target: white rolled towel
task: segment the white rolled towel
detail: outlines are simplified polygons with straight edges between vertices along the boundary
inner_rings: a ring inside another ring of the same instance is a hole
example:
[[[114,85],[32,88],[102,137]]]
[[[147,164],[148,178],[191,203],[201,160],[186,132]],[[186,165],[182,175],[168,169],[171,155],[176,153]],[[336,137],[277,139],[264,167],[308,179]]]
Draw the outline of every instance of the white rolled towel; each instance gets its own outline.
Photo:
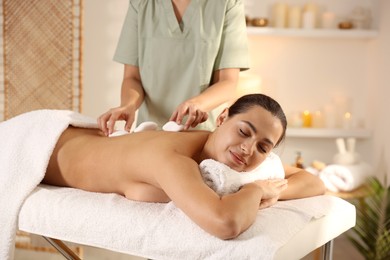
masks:
[[[371,167],[365,162],[359,162],[361,163],[350,165],[344,165],[332,164],[325,167],[319,174],[319,176],[324,183],[327,189],[333,192],[347,191],[351,191],[357,188],[363,184],[372,173]]]
[[[206,184],[221,196],[238,191],[241,186],[259,180],[263,180],[281,178],[281,179],[285,177],[284,167],[278,155],[271,153],[266,159],[266,160],[253,170],[249,172],[237,172],[226,165],[217,161],[211,159],[207,159],[201,162],[199,166],[203,178]]]

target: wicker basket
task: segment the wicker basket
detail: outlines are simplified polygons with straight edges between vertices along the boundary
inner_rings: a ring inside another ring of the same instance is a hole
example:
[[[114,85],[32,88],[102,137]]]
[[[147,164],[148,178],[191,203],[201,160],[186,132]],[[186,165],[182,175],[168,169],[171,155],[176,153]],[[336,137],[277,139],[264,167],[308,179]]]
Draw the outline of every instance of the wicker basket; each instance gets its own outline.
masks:
[[[68,109],[81,111],[82,69],[82,0],[2,0],[3,16],[3,93],[4,97],[0,100],[3,104],[4,120],[25,112],[38,109]]]

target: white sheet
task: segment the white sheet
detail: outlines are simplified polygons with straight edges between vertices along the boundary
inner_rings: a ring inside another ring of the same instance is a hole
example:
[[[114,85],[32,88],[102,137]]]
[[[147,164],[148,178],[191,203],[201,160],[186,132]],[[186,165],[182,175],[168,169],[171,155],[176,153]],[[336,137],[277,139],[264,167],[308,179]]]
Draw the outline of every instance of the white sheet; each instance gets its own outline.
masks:
[[[93,246],[153,259],[273,259],[276,251],[298,233],[314,218],[318,218],[332,213],[336,205],[343,203],[350,204],[335,197],[325,195],[311,198],[279,202],[273,207],[259,211],[255,223],[245,232],[234,240],[224,241],[210,235],[201,229],[194,223],[172,203],[165,204],[136,202],[128,200],[121,196],[114,194],[93,193],[70,188],[62,188],[44,185],[40,185],[26,200],[20,212],[19,219],[19,228],[24,231],[81,244]]]

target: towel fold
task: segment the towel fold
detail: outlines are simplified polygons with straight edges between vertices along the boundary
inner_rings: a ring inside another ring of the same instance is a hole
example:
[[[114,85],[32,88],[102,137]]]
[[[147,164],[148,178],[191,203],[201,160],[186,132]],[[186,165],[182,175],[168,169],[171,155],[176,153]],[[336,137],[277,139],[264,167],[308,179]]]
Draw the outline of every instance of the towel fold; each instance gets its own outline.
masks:
[[[371,167],[367,163],[361,162],[361,163],[350,165],[342,165],[334,164],[326,166],[321,172],[320,170],[319,176],[324,183],[327,189],[333,192],[351,191],[355,189],[364,184],[368,177],[372,175]]]
[[[281,179],[285,177],[284,167],[278,155],[270,153],[265,160],[255,169],[249,172],[237,172],[226,165],[217,161],[211,159],[207,159],[201,162],[199,166],[203,179],[208,186],[221,196],[238,191],[241,186],[259,180],[263,180],[281,178]]]

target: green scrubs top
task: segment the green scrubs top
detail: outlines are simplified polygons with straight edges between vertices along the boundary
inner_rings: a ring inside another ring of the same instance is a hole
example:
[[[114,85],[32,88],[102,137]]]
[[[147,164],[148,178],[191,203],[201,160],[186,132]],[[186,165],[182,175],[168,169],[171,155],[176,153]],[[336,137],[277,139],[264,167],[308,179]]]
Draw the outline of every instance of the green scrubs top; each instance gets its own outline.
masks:
[[[239,68],[243,70],[249,67],[247,39],[244,9],[242,0],[192,0],[186,10],[182,18],[182,22],[178,23],[171,0],[129,0],[129,7],[114,57],[114,61],[139,67],[143,86],[145,93],[145,99],[139,111],[138,122],[149,121],[154,121],[160,126],[166,123],[177,106],[184,101],[194,96],[198,95],[208,87],[212,78],[213,71],[226,68]],[[215,114],[210,113],[208,122],[202,124],[204,129],[214,130]]]

